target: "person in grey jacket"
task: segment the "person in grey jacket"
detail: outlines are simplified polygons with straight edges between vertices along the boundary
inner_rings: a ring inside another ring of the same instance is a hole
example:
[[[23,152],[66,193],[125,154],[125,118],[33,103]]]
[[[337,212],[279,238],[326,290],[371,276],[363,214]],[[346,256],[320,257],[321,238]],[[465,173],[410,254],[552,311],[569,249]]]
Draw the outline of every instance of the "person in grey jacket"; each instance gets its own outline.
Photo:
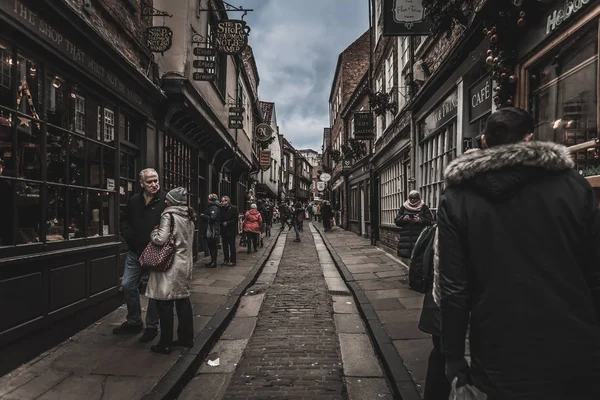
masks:
[[[165,272],[151,272],[147,286],[146,295],[157,302],[161,328],[161,336],[158,344],[151,346],[151,351],[168,355],[174,346],[193,347],[193,317],[192,308],[189,298],[193,267],[193,249],[194,223],[196,219],[196,214],[193,209],[187,206],[187,192],[185,188],[180,187],[172,190],[167,194],[165,202],[167,206],[161,217],[160,226],[151,232],[151,239],[154,244],[163,246],[171,238],[171,223],[173,219],[173,239],[176,248],[172,266]],[[173,308],[174,304],[177,310],[178,322],[178,339],[173,342],[173,333],[174,319]]]

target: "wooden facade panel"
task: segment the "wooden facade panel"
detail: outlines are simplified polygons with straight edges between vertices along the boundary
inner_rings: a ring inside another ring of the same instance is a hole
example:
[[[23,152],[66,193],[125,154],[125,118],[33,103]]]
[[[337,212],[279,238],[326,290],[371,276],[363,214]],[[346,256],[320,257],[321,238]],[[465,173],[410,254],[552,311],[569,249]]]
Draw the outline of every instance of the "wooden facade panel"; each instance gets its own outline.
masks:
[[[63,308],[69,305],[85,299],[86,297],[86,264],[83,262],[50,270],[50,294],[50,312]]]
[[[42,272],[27,275],[4,280],[0,281],[0,304],[8,305],[4,310],[2,318],[0,318],[0,335],[7,330],[37,318],[44,314],[43,287],[43,283]]]
[[[117,277],[118,270],[114,264],[118,261],[116,255],[105,257],[92,260],[90,270],[90,295],[94,295],[108,289],[116,287],[118,276]]]

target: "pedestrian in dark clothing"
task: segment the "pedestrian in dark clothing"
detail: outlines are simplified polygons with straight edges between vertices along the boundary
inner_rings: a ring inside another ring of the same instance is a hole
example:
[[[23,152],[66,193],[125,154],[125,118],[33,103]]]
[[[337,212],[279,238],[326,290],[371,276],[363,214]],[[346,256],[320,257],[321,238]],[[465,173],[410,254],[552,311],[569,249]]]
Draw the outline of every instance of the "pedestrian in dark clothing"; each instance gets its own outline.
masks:
[[[144,192],[135,195],[130,198],[124,211],[121,216],[121,234],[129,248],[126,256],[124,273],[121,282],[124,298],[127,305],[127,314],[126,321],[120,326],[113,329],[113,334],[123,334],[140,332],[143,328],[141,317],[140,293],[139,289],[141,281],[147,278],[149,271],[143,271],[138,258],[151,240],[151,233],[155,226],[159,225],[162,214],[166,207],[165,200],[167,194],[160,190],[159,177],[155,169],[145,169],[139,173],[139,182]],[[149,342],[157,336],[158,332],[159,317],[156,300],[150,299],[148,303],[146,318],[146,329],[139,341],[143,343]]]
[[[259,239],[261,232],[261,227],[263,223],[261,215],[257,208],[257,204],[252,204],[250,210],[245,214],[244,219],[243,226],[243,230],[247,236],[247,251],[249,254],[252,250],[252,245],[254,245],[254,252],[258,252],[258,247]]]
[[[333,216],[333,212],[332,207],[329,201],[324,201],[321,205],[321,214],[323,221],[323,226],[325,231],[327,231],[331,229],[331,220]]]
[[[175,252],[170,269],[163,272],[152,271],[149,278],[146,294],[150,299],[154,299],[157,303],[160,318],[161,330],[161,336],[158,344],[151,346],[151,351],[168,355],[173,347],[180,346],[192,348],[194,335],[192,306],[189,298],[192,279],[193,265],[193,243],[196,214],[194,210],[187,205],[188,199],[187,190],[181,186],[170,191],[166,196],[166,208],[162,215],[159,227],[153,230],[151,234],[151,240],[155,245],[164,246],[171,238],[174,242]],[[174,319],[173,307],[175,306],[177,312],[178,326],[177,332],[178,336],[177,340],[173,340]]]
[[[514,108],[503,108],[489,116],[482,139],[483,149],[464,154],[449,164],[445,171],[447,187],[440,201],[438,212],[439,246],[439,290],[441,298],[442,348],[447,360],[447,374],[450,381],[456,378],[459,386],[471,381],[491,399],[524,399],[563,400],[600,398],[600,230],[600,212],[597,199],[591,185],[574,169],[574,163],[568,149],[555,143],[532,141],[535,120],[525,111]],[[469,326],[471,366],[465,361],[465,337]]]
[[[395,224],[401,228],[399,241],[397,251],[398,256],[406,259],[410,259],[415,244],[419,236],[425,227],[433,224],[433,216],[429,208],[422,200],[418,191],[414,190],[409,193],[408,198],[401,207],[395,219]]]
[[[296,202],[292,217],[292,221],[296,236],[295,240],[293,241],[297,242],[301,242],[300,235],[301,228],[304,218],[305,212],[301,202]]]
[[[282,202],[280,205],[279,210],[282,227],[282,231],[284,229],[287,224],[290,230],[292,228],[292,224],[290,222],[291,215],[290,214],[290,209],[287,204],[286,204]]]
[[[204,265],[208,268],[217,268],[217,247],[220,234],[220,207],[217,194],[210,194],[208,200],[208,206],[204,213],[199,216],[203,221],[205,226],[204,235],[206,239],[210,254],[211,260],[210,262]]]
[[[263,223],[265,227],[265,236],[271,237],[271,229],[273,222],[273,205],[271,202],[267,201],[264,206],[264,214],[262,215],[263,219]]]
[[[238,211],[237,207],[231,204],[229,196],[223,196],[221,200],[221,215],[220,213],[222,242],[224,258],[223,265],[230,266],[235,266],[237,258],[236,242],[236,238],[238,231]]]

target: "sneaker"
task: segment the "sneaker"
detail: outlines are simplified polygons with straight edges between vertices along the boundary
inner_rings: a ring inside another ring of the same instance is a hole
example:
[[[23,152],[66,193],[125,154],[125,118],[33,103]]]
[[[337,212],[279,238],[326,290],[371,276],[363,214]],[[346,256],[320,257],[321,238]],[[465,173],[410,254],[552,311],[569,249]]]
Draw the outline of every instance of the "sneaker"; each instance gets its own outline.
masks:
[[[138,325],[132,324],[126,321],[118,327],[114,328],[113,330],[113,334],[129,334],[138,333],[142,331],[143,329],[143,325],[141,324]]]
[[[156,337],[158,333],[158,329],[156,328],[147,328],[142,335],[139,340],[140,343],[147,343],[151,341]]]

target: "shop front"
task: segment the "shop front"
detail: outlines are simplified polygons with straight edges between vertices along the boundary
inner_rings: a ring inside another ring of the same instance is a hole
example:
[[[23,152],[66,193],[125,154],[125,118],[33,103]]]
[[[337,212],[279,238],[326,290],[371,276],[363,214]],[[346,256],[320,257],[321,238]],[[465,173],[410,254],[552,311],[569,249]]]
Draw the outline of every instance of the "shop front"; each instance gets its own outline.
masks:
[[[116,293],[123,262],[121,255],[123,248],[119,234],[119,212],[131,195],[138,190],[137,175],[142,166],[156,166],[156,159],[141,149],[156,148],[156,125],[153,119],[155,105],[164,98],[154,85],[80,19],[69,19],[70,11],[66,5],[49,6],[44,2],[0,1],[0,115],[0,302],[10,304],[0,323],[0,346],[43,326],[109,298]]]
[[[561,1],[552,3],[537,25],[532,27],[524,39],[520,48],[518,104],[531,112],[535,120],[534,139],[559,143],[572,148],[577,170],[595,186],[600,187],[600,160],[597,146],[599,115],[598,111],[599,79],[598,59],[600,6],[596,0],[579,1]]]
[[[358,235],[365,237],[369,237],[369,228],[368,224],[370,219],[369,199],[370,195],[369,191],[370,169],[369,158],[367,156],[353,166],[352,170],[348,174],[348,180],[349,190],[348,203],[346,207],[348,210],[348,229]]]

